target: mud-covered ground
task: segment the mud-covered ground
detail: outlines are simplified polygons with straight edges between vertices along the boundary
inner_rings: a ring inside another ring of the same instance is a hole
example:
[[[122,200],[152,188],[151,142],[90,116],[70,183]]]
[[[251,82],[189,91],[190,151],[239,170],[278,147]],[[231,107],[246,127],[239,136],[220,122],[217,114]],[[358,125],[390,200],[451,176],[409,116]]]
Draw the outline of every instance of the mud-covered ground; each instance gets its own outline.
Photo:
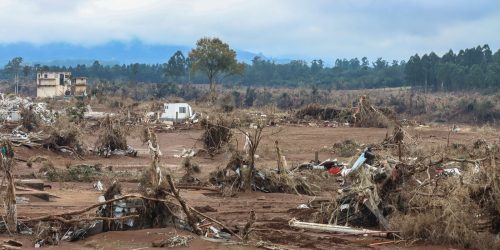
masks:
[[[250,210],[256,212],[255,230],[251,237],[251,242],[266,241],[292,249],[358,249],[383,240],[370,237],[334,236],[330,234],[296,230],[289,227],[287,222],[294,217],[301,218],[309,216],[307,211],[297,211],[297,206],[314,199],[335,197],[335,192],[321,192],[320,197],[290,194],[253,192],[249,193],[240,193],[233,197],[222,197],[213,191],[195,190],[182,190],[181,194],[191,206],[205,209],[205,213],[231,227],[243,227],[249,217]],[[319,151],[319,159],[338,158],[347,162],[350,158],[340,158],[332,148],[334,143],[350,139],[362,144],[380,143],[390,131],[380,128],[354,128],[348,127],[330,128],[303,126],[268,127],[258,152],[257,168],[276,168],[276,155],[273,142],[277,139],[289,166],[314,159],[314,152]],[[16,148],[16,157],[23,161],[36,154],[48,156],[57,168],[64,168],[69,164],[84,163],[92,164],[101,163],[104,167],[103,172],[109,171],[107,167],[112,165],[112,172],[121,172],[127,181],[122,183],[126,192],[137,192],[140,171],[149,166],[150,158],[146,146],[141,143],[138,130],[129,135],[129,144],[140,151],[137,158],[118,156],[104,159],[90,154],[82,160],[41,149]],[[18,214],[22,217],[32,217],[80,209],[96,203],[102,192],[95,190],[92,182],[45,182],[53,187],[47,190],[57,197],[48,202],[31,198],[29,204],[18,204]],[[151,248],[151,242],[177,233],[183,235],[191,234],[180,229],[167,228],[163,229],[146,229],[134,231],[118,231],[102,233],[74,243],[63,242],[58,246],[48,246],[43,248],[52,249],[142,249]],[[201,143],[197,141],[201,134],[201,130],[192,129],[157,134],[162,153],[161,164],[177,178],[184,174],[180,166],[182,159],[173,157],[184,149],[192,148],[201,149]],[[448,143],[449,127],[445,126],[409,127],[408,131],[414,138],[419,138],[430,146],[443,146]],[[460,132],[450,134],[450,143],[468,144],[480,137],[489,141],[499,141],[498,131],[493,129],[462,127]],[[230,157],[229,153],[222,153],[214,157],[203,154],[192,159],[200,165],[201,173],[194,175],[203,182],[208,182],[208,174],[219,167],[224,167]],[[211,242],[195,237],[188,249],[256,249],[254,245],[229,245]],[[22,161],[18,161],[15,173],[17,177],[25,177],[37,172],[39,163],[30,168]],[[24,244],[23,249],[28,249],[34,245],[27,236],[15,236],[1,235],[0,240],[11,238],[20,239]],[[235,130],[233,135],[241,149],[244,143],[244,136]],[[85,136],[86,142],[90,148],[96,137],[95,133],[87,132]],[[393,245],[380,245],[384,248],[402,248],[405,244]],[[109,181],[107,175],[103,173],[103,182]],[[338,185],[332,177],[332,187]]]

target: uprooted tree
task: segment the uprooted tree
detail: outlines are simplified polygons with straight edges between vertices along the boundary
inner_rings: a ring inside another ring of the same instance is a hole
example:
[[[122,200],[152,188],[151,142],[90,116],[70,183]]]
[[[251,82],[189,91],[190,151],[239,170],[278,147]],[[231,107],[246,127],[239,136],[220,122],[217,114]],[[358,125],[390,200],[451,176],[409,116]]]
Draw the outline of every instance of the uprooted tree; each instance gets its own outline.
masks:
[[[80,128],[70,121],[65,117],[61,117],[52,125],[43,127],[43,131],[46,135],[46,138],[44,139],[42,144],[47,148],[58,150],[65,150],[69,151],[78,157],[85,153],[82,136]]]
[[[96,142],[96,147],[99,154],[107,156],[111,151],[116,150],[127,150],[128,146],[126,137],[128,133],[122,127],[119,123],[110,118],[109,114],[104,120],[101,125],[101,131]]]
[[[144,128],[144,142],[148,144],[148,146],[151,158],[151,168],[148,170],[151,178],[150,183],[154,189],[157,189],[163,181],[164,179],[162,175],[160,164],[160,157],[162,154],[159,147],[157,140],[156,133],[152,132],[150,128]]]
[[[245,145],[242,151],[231,147],[232,155],[229,161],[224,169],[219,169],[210,173],[210,182],[215,185],[220,187],[223,195],[234,195],[235,190],[242,190],[246,192],[254,190],[270,192],[294,193],[301,194],[314,195],[314,193],[302,174],[295,174],[286,169],[285,159],[279,146],[275,144],[277,152],[277,171],[265,169],[256,169],[257,150],[264,135],[265,121],[258,121],[256,125],[249,130],[238,129],[245,137]],[[272,133],[271,135],[280,132],[279,130]]]
[[[14,180],[12,172],[15,164],[14,156],[14,152],[11,143],[7,139],[3,139],[0,143],[0,151],[1,163],[0,161],[1,170],[3,171],[5,179],[7,182],[6,194],[3,198],[6,215],[6,222],[9,233],[17,233],[17,213],[15,191],[15,187]]]

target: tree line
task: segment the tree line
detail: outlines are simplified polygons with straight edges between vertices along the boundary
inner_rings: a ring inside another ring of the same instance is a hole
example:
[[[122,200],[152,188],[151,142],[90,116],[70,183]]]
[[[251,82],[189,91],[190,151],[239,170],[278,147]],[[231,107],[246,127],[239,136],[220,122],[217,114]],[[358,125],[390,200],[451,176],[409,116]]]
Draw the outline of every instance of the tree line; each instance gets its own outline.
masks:
[[[500,86],[500,50],[493,54],[489,46],[485,45],[467,49],[454,53],[451,49],[441,57],[432,52],[421,57],[417,54],[411,57],[408,61],[405,68],[405,74],[407,82],[412,86],[417,86],[427,91],[471,90],[474,89],[498,89]]]
[[[288,87],[309,87],[333,89],[353,89],[409,86],[427,91],[443,91],[493,89],[500,87],[500,49],[493,54],[488,45],[465,49],[455,53],[451,50],[441,57],[433,52],[421,56],[417,54],[404,61],[389,61],[379,58],[372,62],[367,58],[337,59],[333,66],[325,66],[324,60],[318,59],[307,62],[303,60],[293,60],[287,63],[279,63],[257,56],[249,63],[240,63],[235,60],[236,52],[218,38],[203,38],[197,41],[197,46],[186,57],[180,50],[173,54],[167,62],[160,64],[103,65],[97,60],[91,65],[78,65],[74,67],[37,65],[25,65],[20,57],[12,59],[0,72],[0,79],[13,79],[17,77],[27,80],[34,80],[36,71],[69,71],[75,76],[86,76],[94,83],[103,81],[137,85],[144,83],[156,83],[161,88],[175,84],[190,83],[196,84],[210,83],[211,89],[215,83],[230,84],[237,84],[245,86]],[[164,91],[166,95],[170,91]]]

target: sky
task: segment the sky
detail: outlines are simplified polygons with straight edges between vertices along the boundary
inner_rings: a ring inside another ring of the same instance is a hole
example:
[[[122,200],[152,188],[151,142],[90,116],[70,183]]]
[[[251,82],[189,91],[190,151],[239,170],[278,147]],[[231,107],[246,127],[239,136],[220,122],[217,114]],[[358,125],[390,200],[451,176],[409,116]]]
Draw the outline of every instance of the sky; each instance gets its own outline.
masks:
[[[130,41],[139,40],[148,44],[160,44],[194,46],[196,40],[204,36],[219,37],[233,48],[263,54],[269,57],[333,60],[337,58],[369,57],[402,60],[416,53],[422,54],[432,51],[442,54],[450,49],[456,50],[487,44],[495,51],[500,47],[500,1],[496,0],[290,0],[30,0],[0,0],[0,44],[23,42],[38,44],[65,43],[93,46],[112,41]]]

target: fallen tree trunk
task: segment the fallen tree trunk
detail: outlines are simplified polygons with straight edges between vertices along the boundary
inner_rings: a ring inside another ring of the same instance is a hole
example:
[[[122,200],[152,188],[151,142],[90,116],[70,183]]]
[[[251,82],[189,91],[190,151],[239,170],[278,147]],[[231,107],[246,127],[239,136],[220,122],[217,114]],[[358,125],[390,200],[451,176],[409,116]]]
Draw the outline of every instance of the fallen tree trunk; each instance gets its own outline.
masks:
[[[190,208],[189,208],[184,200],[179,194],[179,192],[176,188],[174,184],[170,175],[167,175],[167,180],[170,186],[172,192],[174,196],[177,200],[181,206],[182,209],[186,215],[188,224],[190,225],[195,233],[199,235],[203,235],[201,230],[198,226],[195,218],[191,213]]]
[[[289,226],[295,228],[313,230],[321,231],[326,232],[340,233],[350,235],[360,235],[369,234],[373,236],[386,237],[389,232],[384,231],[380,231],[365,229],[359,229],[350,227],[334,225],[303,222],[298,221],[295,219],[289,220]]]

